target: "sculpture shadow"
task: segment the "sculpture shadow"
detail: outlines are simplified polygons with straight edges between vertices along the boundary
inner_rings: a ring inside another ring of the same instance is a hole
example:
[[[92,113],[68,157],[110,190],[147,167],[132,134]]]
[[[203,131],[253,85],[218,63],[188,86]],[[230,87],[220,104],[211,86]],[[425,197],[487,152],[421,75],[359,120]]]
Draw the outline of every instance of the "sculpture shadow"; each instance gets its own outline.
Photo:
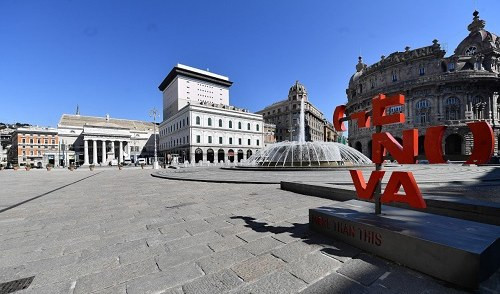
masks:
[[[354,247],[343,242],[331,239],[309,229],[309,223],[290,223],[290,226],[282,226],[269,224],[265,222],[259,221],[252,217],[248,216],[232,216],[231,219],[240,219],[246,222],[244,226],[249,228],[256,232],[264,233],[269,232],[278,235],[285,234],[292,238],[310,245],[318,245],[323,247],[320,251],[338,260],[343,262],[358,255],[361,251]]]

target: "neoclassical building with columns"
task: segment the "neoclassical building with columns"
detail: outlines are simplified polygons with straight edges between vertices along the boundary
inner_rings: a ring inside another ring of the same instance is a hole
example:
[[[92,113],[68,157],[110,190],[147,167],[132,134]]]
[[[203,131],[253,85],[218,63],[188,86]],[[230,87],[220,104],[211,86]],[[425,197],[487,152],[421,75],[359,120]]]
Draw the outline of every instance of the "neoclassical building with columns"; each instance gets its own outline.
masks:
[[[107,115],[102,117],[63,114],[58,125],[58,129],[61,153],[61,165],[66,166],[73,163],[81,165],[109,165],[114,159],[119,163],[126,161],[136,162],[138,158],[145,158],[146,160],[154,156],[154,127],[153,123],[141,121],[111,118]]]
[[[401,143],[403,129],[418,128],[419,136],[419,157],[424,158],[424,138],[426,129],[430,126],[441,125],[447,126],[442,145],[445,157],[450,160],[465,160],[473,149],[473,136],[467,125],[468,122],[485,121],[491,125],[497,138],[500,139],[500,37],[486,30],[484,20],[479,19],[479,13],[474,11],[472,22],[467,27],[469,33],[456,48],[452,55],[447,57],[437,40],[432,41],[432,45],[412,50],[407,46],[404,52],[395,52],[386,57],[382,56],[379,61],[369,66],[359,57],[355,72],[350,79],[347,94],[346,114],[371,110],[372,98],[379,93],[389,95],[402,93],[405,97],[405,105],[391,107],[385,112],[394,113],[401,112],[405,114],[406,123],[384,126],[384,131],[390,132]],[[373,128],[358,128],[355,122],[349,121],[349,144],[371,158]],[[498,140],[496,140],[494,153],[498,154]]]

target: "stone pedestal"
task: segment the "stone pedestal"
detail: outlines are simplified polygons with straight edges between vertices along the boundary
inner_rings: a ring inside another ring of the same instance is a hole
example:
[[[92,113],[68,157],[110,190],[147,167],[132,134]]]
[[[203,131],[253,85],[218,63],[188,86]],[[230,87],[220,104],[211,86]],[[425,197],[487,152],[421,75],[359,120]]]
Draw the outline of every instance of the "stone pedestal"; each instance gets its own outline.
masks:
[[[322,207],[309,210],[310,225],[311,229],[323,233],[364,250],[451,283],[468,288],[477,288],[480,282],[485,280],[500,267],[500,227],[491,225],[393,207],[383,206],[382,215],[374,215],[374,204],[355,200],[350,200],[331,207]]]

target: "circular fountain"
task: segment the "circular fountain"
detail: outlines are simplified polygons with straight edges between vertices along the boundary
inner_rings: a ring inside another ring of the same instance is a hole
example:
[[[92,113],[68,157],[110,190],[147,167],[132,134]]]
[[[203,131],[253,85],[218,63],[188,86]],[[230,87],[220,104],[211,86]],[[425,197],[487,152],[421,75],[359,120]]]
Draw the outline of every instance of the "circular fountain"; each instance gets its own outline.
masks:
[[[305,142],[305,127],[304,98],[302,98],[300,111],[299,134],[299,141],[286,141],[273,144],[267,146],[248,159],[243,166],[249,167],[250,166],[277,168],[282,167],[326,167],[362,165],[367,165],[372,164],[371,160],[356,149],[340,143],[332,142]]]

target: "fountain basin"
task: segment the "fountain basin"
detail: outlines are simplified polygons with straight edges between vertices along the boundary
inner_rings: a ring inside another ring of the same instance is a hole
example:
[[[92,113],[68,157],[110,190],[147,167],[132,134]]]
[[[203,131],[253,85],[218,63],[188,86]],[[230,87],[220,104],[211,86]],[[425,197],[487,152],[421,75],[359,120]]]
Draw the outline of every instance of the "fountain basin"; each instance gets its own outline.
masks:
[[[325,168],[364,166],[372,164],[371,160],[360,152],[353,148],[343,144],[334,142],[306,142],[286,141],[268,145],[259,152],[249,158],[246,163],[241,166],[246,167],[258,167],[279,168],[302,167],[306,168],[310,167]]]

